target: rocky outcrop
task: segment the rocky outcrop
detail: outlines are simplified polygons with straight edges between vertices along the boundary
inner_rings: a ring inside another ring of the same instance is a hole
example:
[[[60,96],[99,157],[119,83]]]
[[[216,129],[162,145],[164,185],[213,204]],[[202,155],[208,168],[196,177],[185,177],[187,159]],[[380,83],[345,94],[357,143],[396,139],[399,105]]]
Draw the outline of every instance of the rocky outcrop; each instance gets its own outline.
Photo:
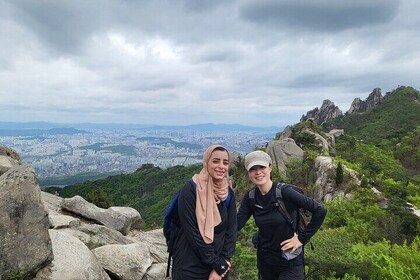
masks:
[[[79,215],[85,218],[119,231],[125,235],[127,234],[129,229],[134,225],[140,228],[141,222],[140,214],[135,210],[131,208],[117,207],[106,209],[100,208],[91,203],[88,202],[80,196],[75,196],[75,197],[64,199],[63,204],[63,209],[68,211]]]
[[[141,232],[142,222],[140,214],[135,209],[128,207],[111,207],[107,209],[101,209],[79,197],[64,199],[54,195],[40,191],[34,170],[30,167],[21,163],[19,157],[13,150],[0,147],[0,224],[0,279],[7,279],[23,274],[25,279],[48,280],[133,279],[146,280],[165,279],[167,256],[165,240],[161,229],[149,232]]]
[[[343,181],[340,186],[337,186],[336,183],[337,163],[334,162],[333,158],[326,156],[318,156],[315,160],[314,167],[314,171],[316,175],[316,180],[314,184],[317,192],[316,194],[316,198],[325,202],[331,201],[335,197],[343,197],[353,189],[360,186],[360,181],[357,172],[344,166],[343,165],[344,172],[344,176]]]
[[[134,244],[123,245],[115,244],[102,246],[93,250],[92,251],[103,267],[114,278],[123,280],[142,279],[148,269],[152,264],[152,259],[147,245],[140,243],[132,243]]]
[[[334,129],[326,133],[326,139],[329,145],[334,152],[335,148],[336,138],[340,137],[340,136],[344,135],[344,130],[342,129]]]
[[[292,138],[287,138],[285,139],[272,141],[268,143],[266,151],[271,157],[274,164],[277,165],[279,172],[284,175],[286,174],[287,167],[286,165],[293,159],[297,160],[302,161],[304,153],[302,149],[298,146]]]
[[[48,231],[49,226],[48,211],[45,207],[41,199],[41,194],[34,171],[31,166],[23,165],[14,166],[12,162],[12,165],[5,173],[0,176],[0,279],[6,279],[15,273],[22,272],[27,276],[34,274],[44,266],[52,261],[53,256],[51,240]],[[10,163],[17,159],[9,158]]]
[[[316,108],[312,110],[307,112],[307,114],[302,116],[300,120],[301,122],[309,119],[313,119],[316,123],[321,124],[322,124],[327,121],[338,117],[343,115],[342,111],[332,102],[329,100],[324,100],[320,109],[317,106]]]
[[[352,103],[349,110],[346,112],[347,114],[358,113],[362,113],[367,111],[371,109],[379,103],[380,103],[383,98],[381,93],[381,89],[379,88],[375,88],[365,101],[363,101],[359,98],[355,98]]]
[[[289,138],[293,137],[292,136],[292,128],[289,126],[287,126],[282,132],[277,134],[276,137],[276,139],[281,140]]]
[[[64,232],[57,230],[49,230],[53,246],[54,258],[51,265],[44,268],[36,275],[35,280],[76,279],[87,279],[110,280],[110,278],[101,265],[95,256],[84,243],[77,238]]]

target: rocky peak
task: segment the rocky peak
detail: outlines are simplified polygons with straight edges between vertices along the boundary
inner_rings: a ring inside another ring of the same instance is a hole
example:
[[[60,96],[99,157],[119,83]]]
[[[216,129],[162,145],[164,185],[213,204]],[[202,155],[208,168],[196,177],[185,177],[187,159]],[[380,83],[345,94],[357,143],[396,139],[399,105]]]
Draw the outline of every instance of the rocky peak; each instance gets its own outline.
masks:
[[[375,106],[383,99],[380,88],[375,88],[365,101],[363,101],[359,98],[355,98],[351,105],[349,110],[347,112],[348,114],[355,113],[361,113],[365,112],[369,110]]]
[[[331,119],[333,119],[344,114],[342,112],[332,101],[328,100],[324,100],[320,109],[317,106],[316,108],[312,110],[307,112],[306,117],[304,114],[300,120],[300,121],[304,121],[308,119],[312,119],[318,123],[318,124],[322,124],[327,121]]]

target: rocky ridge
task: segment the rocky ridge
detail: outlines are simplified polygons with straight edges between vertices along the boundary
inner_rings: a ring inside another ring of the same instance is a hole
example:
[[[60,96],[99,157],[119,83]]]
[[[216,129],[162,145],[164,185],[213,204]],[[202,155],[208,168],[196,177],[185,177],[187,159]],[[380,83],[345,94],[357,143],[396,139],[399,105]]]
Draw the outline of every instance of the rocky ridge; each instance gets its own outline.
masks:
[[[314,119],[313,120],[320,125],[330,120],[338,117],[343,115],[342,111],[332,101],[328,100],[324,100],[320,108],[316,107],[316,108],[312,110],[307,112],[306,115],[302,115],[300,122],[310,119]],[[355,98],[346,114],[363,113],[371,109],[375,106],[380,103],[383,98],[380,88],[375,88],[369,95],[367,99],[363,101],[359,98]]]

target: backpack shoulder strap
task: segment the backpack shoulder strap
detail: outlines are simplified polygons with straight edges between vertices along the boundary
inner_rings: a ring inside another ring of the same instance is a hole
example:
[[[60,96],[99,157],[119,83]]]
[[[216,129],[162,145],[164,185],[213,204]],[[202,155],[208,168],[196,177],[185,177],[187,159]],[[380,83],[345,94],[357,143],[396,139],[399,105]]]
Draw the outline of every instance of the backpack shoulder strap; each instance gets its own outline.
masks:
[[[283,183],[276,183],[276,187],[275,194],[276,201],[275,205],[286,220],[291,226],[295,232],[295,227],[293,219],[287,210],[282,197],[282,190],[285,186],[285,184]]]
[[[255,199],[256,191],[256,187],[255,187],[248,192],[249,204],[252,214],[254,213],[255,207]]]
[[[228,190],[228,195],[225,201],[226,208],[229,208],[230,203],[232,198],[231,191],[230,187]]]

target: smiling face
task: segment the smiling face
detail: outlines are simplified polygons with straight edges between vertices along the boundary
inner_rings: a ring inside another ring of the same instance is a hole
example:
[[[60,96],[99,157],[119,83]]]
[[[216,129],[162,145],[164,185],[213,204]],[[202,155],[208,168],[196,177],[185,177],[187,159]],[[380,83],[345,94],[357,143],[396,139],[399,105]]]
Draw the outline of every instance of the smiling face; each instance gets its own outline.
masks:
[[[225,178],[226,178],[229,166],[229,157],[227,151],[225,151],[215,150],[211,155],[209,162],[207,164],[207,169],[209,174],[213,179],[215,181],[219,181]]]
[[[271,165],[266,167],[257,165],[251,168],[248,172],[249,177],[252,182],[256,185],[261,187],[263,186],[270,185],[270,187],[272,183],[270,177],[270,176],[272,169]]]

